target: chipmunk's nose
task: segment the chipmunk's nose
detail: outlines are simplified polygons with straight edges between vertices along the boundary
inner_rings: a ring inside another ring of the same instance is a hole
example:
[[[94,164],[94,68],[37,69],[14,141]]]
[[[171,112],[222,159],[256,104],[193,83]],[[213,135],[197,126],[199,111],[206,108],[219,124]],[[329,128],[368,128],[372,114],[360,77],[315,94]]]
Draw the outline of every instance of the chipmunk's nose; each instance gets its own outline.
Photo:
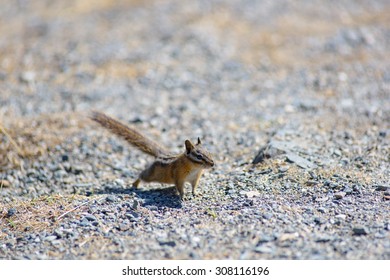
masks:
[[[215,165],[213,160],[212,162],[211,160],[210,165],[212,167]]]

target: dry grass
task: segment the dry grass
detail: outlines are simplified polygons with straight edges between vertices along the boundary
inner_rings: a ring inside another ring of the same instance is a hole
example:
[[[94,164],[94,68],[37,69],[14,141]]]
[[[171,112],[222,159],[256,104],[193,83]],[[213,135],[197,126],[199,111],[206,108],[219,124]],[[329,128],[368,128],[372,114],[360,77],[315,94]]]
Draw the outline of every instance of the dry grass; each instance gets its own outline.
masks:
[[[84,16],[92,13],[96,13],[104,11],[118,7],[118,6],[124,9],[128,9],[134,7],[150,4],[153,4],[154,1],[150,0],[148,1],[132,0],[97,0],[93,1],[83,0],[70,0],[66,1],[39,1],[33,4],[35,8],[41,17],[48,18],[72,18],[80,16]]]
[[[31,159],[42,156],[69,137],[79,132],[85,124],[83,117],[77,114],[67,113],[60,113],[62,114],[42,115],[37,117],[21,118],[10,120],[0,120],[0,172],[10,169],[16,168],[23,169],[24,159]]]
[[[51,195],[49,196],[44,196],[27,201],[17,200],[7,204],[0,204],[0,228],[7,228],[14,232],[23,232],[30,231],[35,233],[54,228],[64,217],[82,211],[87,204],[94,199],[78,195],[69,195],[65,196],[61,195]],[[9,217],[7,211],[12,208],[15,209],[16,213]],[[4,233],[0,231],[0,240],[5,237]]]

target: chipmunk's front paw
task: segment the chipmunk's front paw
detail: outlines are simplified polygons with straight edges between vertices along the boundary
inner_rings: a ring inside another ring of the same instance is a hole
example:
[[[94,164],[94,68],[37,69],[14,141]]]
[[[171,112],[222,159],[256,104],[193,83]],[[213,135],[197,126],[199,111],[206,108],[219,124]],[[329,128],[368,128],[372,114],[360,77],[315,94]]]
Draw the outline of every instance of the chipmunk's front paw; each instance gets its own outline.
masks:
[[[198,192],[194,192],[193,190],[192,195],[193,198],[199,197],[202,195]]]
[[[186,195],[188,196],[184,195],[182,196],[180,196],[181,201],[184,201],[182,202],[186,201],[190,201],[192,198],[193,197]]]

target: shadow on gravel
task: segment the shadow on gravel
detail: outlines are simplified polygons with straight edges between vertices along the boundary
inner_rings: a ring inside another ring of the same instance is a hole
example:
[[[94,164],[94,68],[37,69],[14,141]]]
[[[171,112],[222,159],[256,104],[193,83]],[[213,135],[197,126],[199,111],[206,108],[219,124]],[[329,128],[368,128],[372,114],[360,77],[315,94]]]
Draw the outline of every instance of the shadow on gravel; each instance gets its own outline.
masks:
[[[106,187],[102,190],[94,193],[101,194],[130,194],[135,193],[139,198],[143,200],[143,206],[148,208],[161,207],[178,208],[182,208],[182,202],[180,198],[176,193],[176,189],[173,185],[172,187],[168,187],[160,189],[142,189],[128,188]]]
[[[140,189],[133,190],[133,192],[137,194],[137,196],[144,200],[143,206],[147,207],[150,206],[164,207],[175,208],[182,208],[182,202],[180,198],[176,193],[176,187],[166,187],[168,188],[150,190]]]

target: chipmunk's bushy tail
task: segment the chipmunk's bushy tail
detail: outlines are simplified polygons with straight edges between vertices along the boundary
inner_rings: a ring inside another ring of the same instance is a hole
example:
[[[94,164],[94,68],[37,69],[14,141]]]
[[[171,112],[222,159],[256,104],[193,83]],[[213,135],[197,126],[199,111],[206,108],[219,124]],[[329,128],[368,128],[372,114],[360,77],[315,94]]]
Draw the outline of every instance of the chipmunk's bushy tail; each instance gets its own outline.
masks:
[[[91,115],[90,118],[109,130],[115,134],[123,138],[131,144],[143,152],[155,157],[162,157],[170,155],[169,151],[155,142],[134,129],[108,116],[103,113],[94,111]]]

